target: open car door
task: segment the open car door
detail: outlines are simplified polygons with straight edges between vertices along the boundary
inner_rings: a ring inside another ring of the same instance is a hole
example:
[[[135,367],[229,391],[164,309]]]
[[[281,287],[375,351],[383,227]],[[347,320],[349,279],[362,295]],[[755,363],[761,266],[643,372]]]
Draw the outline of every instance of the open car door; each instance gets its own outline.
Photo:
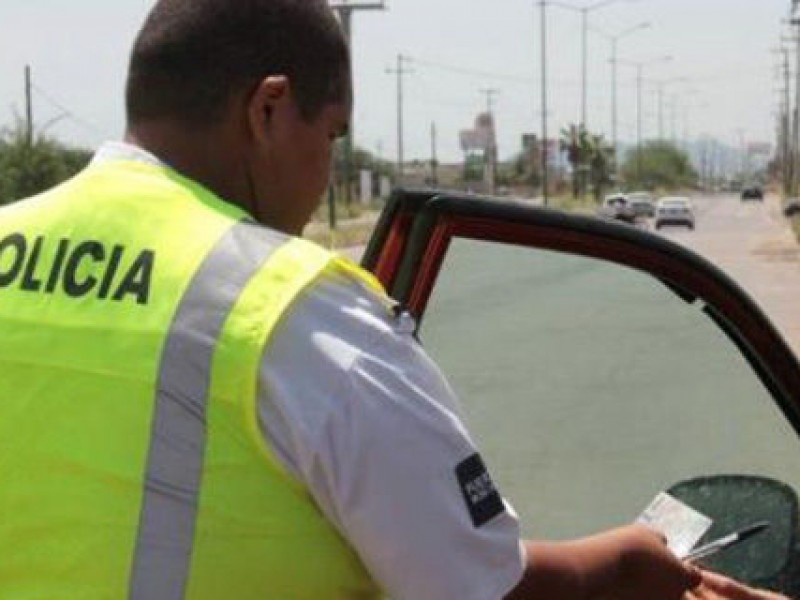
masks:
[[[716,558],[709,564],[749,582],[796,594],[800,586],[795,489],[800,491],[800,365],[780,334],[743,290],[706,260],[675,244],[632,227],[496,199],[420,192],[398,192],[363,259],[401,305],[418,320],[420,340],[445,373],[462,402],[465,418],[501,489],[520,515],[526,535],[542,539],[569,539],[632,521],[658,492],[668,489],[707,512],[720,524],[707,537],[726,533],[718,528],[746,526],[756,516],[774,524],[767,532]]]

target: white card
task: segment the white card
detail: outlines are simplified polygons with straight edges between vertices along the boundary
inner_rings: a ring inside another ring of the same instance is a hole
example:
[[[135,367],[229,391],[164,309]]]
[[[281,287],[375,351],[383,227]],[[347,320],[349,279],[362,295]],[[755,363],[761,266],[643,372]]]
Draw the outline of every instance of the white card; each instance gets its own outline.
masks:
[[[667,539],[670,550],[679,558],[684,558],[692,549],[712,525],[713,520],[666,493],[661,492],[655,498],[639,517],[637,522],[650,526],[663,534]]]

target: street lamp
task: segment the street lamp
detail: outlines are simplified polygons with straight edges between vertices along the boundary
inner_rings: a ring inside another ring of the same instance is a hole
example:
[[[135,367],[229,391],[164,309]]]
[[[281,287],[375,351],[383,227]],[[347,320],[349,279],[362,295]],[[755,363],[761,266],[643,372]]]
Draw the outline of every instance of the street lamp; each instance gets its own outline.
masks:
[[[546,0],[538,0],[540,9],[541,45],[541,98],[542,120],[541,159],[542,177],[543,205],[547,207],[549,192],[548,193],[549,176],[547,128],[548,111],[547,100],[547,47],[546,8],[547,4]]]
[[[590,13],[621,2],[637,2],[640,0],[603,0],[584,6],[578,6],[556,0],[550,0],[549,4],[565,9],[580,13],[582,20],[582,95],[581,124],[584,128],[588,129],[588,60],[588,18]]]
[[[665,140],[664,117],[664,94],[666,86],[673,83],[686,83],[690,80],[684,77],[678,77],[661,80],[657,80],[656,82],[658,93],[658,106],[659,140]]]
[[[593,30],[611,41],[612,87],[612,140],[614,151],[614,159],[615,171],[618,163],[617,158],[619,154],[618,141],[618,117],[617,94],[617,54],[618,42],[622,39],[644,29],[648,29],[652,26],[650,22],[642,22],[637,25],[622,31],[616,34],[609,34],[597,29]]]
[[[662,56],[646,61],[638,61],[616,60],[621,64],[636,67],[637,71],[637,148],[636,152],[637,158],[637,177],[641,181],[642,167],[642,94],[643,75],[644,67],[660,63],[672,61],[672,56]]]

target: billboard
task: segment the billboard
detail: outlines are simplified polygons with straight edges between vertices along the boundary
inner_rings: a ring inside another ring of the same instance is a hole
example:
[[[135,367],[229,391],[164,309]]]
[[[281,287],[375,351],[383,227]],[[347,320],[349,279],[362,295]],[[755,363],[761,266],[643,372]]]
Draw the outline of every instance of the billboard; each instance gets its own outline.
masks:
[[[460,144],[464,153],[469,153],[475,151],[487,152],[495,147],[496,142],[493,116],[489,113],[480,113],[476,118],[474,128],[460,131]]]

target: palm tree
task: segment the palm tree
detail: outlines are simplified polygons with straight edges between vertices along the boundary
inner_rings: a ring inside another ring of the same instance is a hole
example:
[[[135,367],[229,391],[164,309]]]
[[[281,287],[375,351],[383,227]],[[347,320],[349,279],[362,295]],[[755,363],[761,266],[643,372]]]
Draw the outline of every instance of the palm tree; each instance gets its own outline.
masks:
[[[572,168],[572,180],[573,198],[577,198],[579,194],[579,167],[582,161],[581,150],[581,142],[580,127],[571,123],[568,127],[561,130],[561,138],[559,144],[561,152],[566,153],[568,161]]]
[[[590,173],[595,200],[599,203],[602,196],[605,186],[611,183],[611,176],[613,164],[613,157],[614,151],[613,146],[608,143],[602,135],[590,135],[591,154],[591,158],[589,163]]]
[[[560,150],[567,154],[568,161],[572,168],[572,177],[573,197],[577,198],[585,192],[586,184],[585,173],[589,170],[593,154],[593,137],[583,125],[572,124],[561,130]]]

